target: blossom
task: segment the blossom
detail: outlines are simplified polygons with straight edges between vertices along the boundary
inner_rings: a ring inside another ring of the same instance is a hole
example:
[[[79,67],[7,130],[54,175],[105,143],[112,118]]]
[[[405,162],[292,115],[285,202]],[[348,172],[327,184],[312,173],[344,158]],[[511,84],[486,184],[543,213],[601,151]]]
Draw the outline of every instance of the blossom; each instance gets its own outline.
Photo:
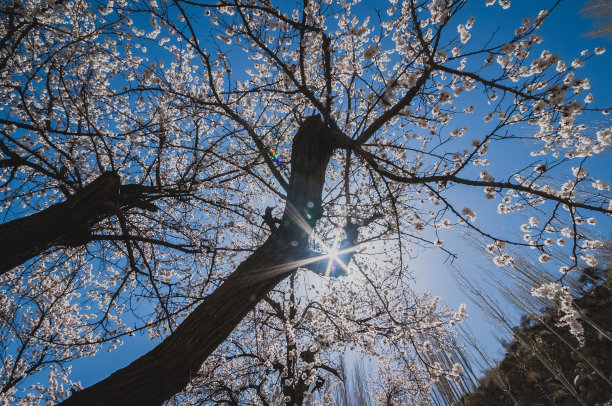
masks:
[[[464,319],[468,317],[468,314],[466,308],[466,304],[464,303],[462,303],[459,308],[458,313],[457,311],[454,315],[454,318],[459,322],[463,321]]]
[[[506,265],[506,257],[502,255],[498,255],[497,257],[496,255],[493,259],[494,264],[499,267],[502,267]]]
[[[476,213],[471,209],[466,207],[462,209],[462,214],[473,222],[476,220]]]
[[[442,90],[439,95],[439,102],[442,104],[447,104],[452,102],[452,98],[450,94],[450,93],[446,92],[448,91]]]
[[[465,44],[470,39],[471,35],[468,30],[463,24],[459,24],[457,29],[459,34],[460,34],[460,41]]]
[[[364,52],[363,57],[368,60],[374,60],[378,54],[380,49],[379,46],[375,45],[370,45]]]
[[[450,11],[447,7],[446,0],[432,0],[427,7],[431,15],[433,22],[437,24],[444,22],[447,16],[449,15]]]
[[[610,186],[600,180],[596,180],[596,181],[592,183],[592,187],[593,187],[599,190],[610,190]]]
[[[315,384],[321,372],[317,367],[351,347],[379,359],[381,386],[426,392],[432,384],[430,377],[462,373],[461,364],[425,367],[411,355],[422,347],[446,350],[453,344],[445,329],[468,316],[464,304],[457,310],[435,310],[435,301],[400,288],[402,273],[394,244],[410,244],[410,224],[414,242],[427,241],[426,226],[434,226],[431,245],[447,247],[435,232],[459,224],[474,228],[476,199],[495,201],[500,214],[533,208],[539,219],[526,217],[516,244],[535,249],[541,262],[552,262],[555,251],[575,252],[573,260],[596,265],[594,250],[602,243],[585,235],[580,224],[596,225],[594,214],[609,203],[609,186],[581,168],[596,168],[582,158],[606,150],[612,142],[612,128],[587,129],[580,115],[600,92],[570,69],[588,63],[592,50],[572,62],[537,46],[543,39],[534,33],[548,13],[499,31],[504,37],[487,47],[479,42],[464,47],[474,33],[474,17],[461,24],[447,21],[458,16],[451,0],[428,0],[417,12],[422,28],[412,26],[409,2],[392,1],[386,18],[368,27],[369,15],[354,2],[328,8],[330,1],[310,2],[295,10],[260,1],[255,8],[225,2],[199,10],[185,3],[185,13],[171,13],[162,19],[148,7],[132,11],[127,0],[110,1],[101,12],[47,8],[31,13],[29,6],[47,1],[24,1],[23,19],[37,22],[22,42],[2,71],[3,116],[22,125],[3,124],[4,135],[16,141],[6,147],[33,162],[30,169],[17,164],[1,173],[2,208],[10,219],[51,205],[90,183],[104,168],[114,168],[126,184],[154,185],[150,197],[163,209],[152,215],[144,204],[121,208],[125,216],[105,217],[100,229],[121,230],[146,239],[133,244],[131,266],[155,265],[151,278],[125,268],[126,241],[104,244],[105,255],[94,258],[87,249],[56,248],[7,278],[38,278],[25,285],[28,302],[35,303],[55,325],[40,327],[64,342],[62,359],[77,358],[73,342],[105,342],[107,325],[90,322],[97,315],[114,324],[112,334],[125,334],[124,322],[136,320],[134,329],[148,327],[152,339],[173,333],[168,328],[180,321],[180,303],[202,291],[211,292],[235,272],[238,261],[268,237],[257,215],[266,200],[311,217],[313,213],[267,184],[294,190],[295,177],[288,173],[301,163],[286,154],[287,168],[264,170],[257,166],[269,160],[268,148],[281,148],[300,158],[300,130],[315,109],[324,116],[324,126],[339,126],[332,148],[347,134],[360,145],[350,163],[339,152],[315,177],[324,191],[325,217],[310,229],[325,241],[335,238],[332,223],[355,216],[386,215],[385,220],[359,222],[359,240],[381,239],[389,260],[380,260],[376,247],[360,261],[369,272],[311,287],[323,311],[309,310],[307,296],[294,303],[302,326],[295,325],[295,319],[270,313],[270,303],[253,301],[247,321],[209,358],[228,374],[237,370],[240,347],[262,360],[248,365],[256,376],[271,373],[270,382]],[[513,266],[515,261],[504,249],[505,228],[487,226],[481,231],[491,243],[485,247],[497,267]],[[566,325],[575,333],[580,331],[567,289],[555,285],[538,292],[562,302]],[[518,121],[536,147],[532,156],[512,162],[512,144]],[[205,14],[218,29],[194,39],[187,30],[196,12]],[[458,122],[461,112],[474,113],[477,103],[485,123],[470,130],[479,140],[460,139],[469,131]],[[294,291],[285,283],[269,295],[284,312]],[[290,245],[306,249],[316,238],[296,229]],[[149,290],[168,299],[172,319],[163,318]],[[184,247],[206,245],[206,256],[147,241],[170,241]],[[2,302],[18,284],[10,280],[9,289],[0,288],[0,315],[11,315]],[[68,136],[81,123],[84,131],[95,129],[102,138]],[[14,318],[15,324],[37,325],[24,308]],[[70,285],[58,275],[76,275],[74,297]],[[231,383],[246,388],[250,383],[239,373]],[[310,363],[298,358],[307,349],[317,354]],[[509,8],[508,0],[486,0],[486,4]],[[281,403],[285,395],[281,387],[270,403]],[[74,327],[95,325],[103,332],[79,330]],[[59,370],[50,381],[67,382]],[[318,162],[320,155],[305,156],[303,162]],[[571,249],[552,251],[555,241]],[[386,184],[395,175],[409,181]],[[131,301],[148,300],[140,311]],[[231,74],[230,58],[233,65],[246,75]],[[69,288],[54,291],[49,281]],[[492,164],[492,174],[477,167]],[[105,22],[102,14],[120,13]],[[54,347],[45,354],[54,363]],[[36,381],[24,376],[22,387]],[[146,0],[158,10],[160,0]],[[31,365],[8,365],[26,371]],[[189,387],[207,388],[200,380]],[[357,282],[367,274],[372,283]],[[368,319],[357,329],[354,320]],[[491,69],[478,67],[482,58]],[[44,307],[57,302],[57,311]],[[299,361],[286,368],[288,358]],[[292,221],[277,227],[296,227]],[[465,95],[478,87],[482,93]],[[84,347],[93,354],[98,346]],[[443,35],[442,24],[452,31]]]
[[[481,179],[485,180],[486,181],[492,181],[494,180],[493,176],[490,175],[488,171],[484,170],[482,171],[481,171],[479,175]]]
[[[569,288],[560,286],[558,283],[553,282],[549,282],[536,287],[532,287],[531,292],[532,296],[537,297],[545,297],[549,299],[559,298],[560,310],[563,315],[559,320],[558,326],[568,326],[572,335],[577,339],[580,345],[584,345],[584,332],[579,320],[579,312],[572,306],[573,300]],[[566,273],[565,268],[561,272]]]
[[[544,263],[549,262],[551,260],[551,256],[547,254],[543,254],[538,258],[539,260],[539,262]]]
[[[581,258],[587,265],[591,267],[595,267],[598,263],[597,259],[591,254],[585,254],[587,255],[582,255]]]
[[[510,0],[498,0],[499,5],[504,9],[508,9],[509,8],[511,4]]]
[[[536,18],[533,23],[533,25],[535,28],[539,28],[544,20],[548,15],[548,11],[546,10],[541,10]]]
[[[577,168],[573,167],[572,168],[572,173],[573,173],[575,177],[580,178],[578,179],[584,178],[587,176],[587,172],[584,168],[580,167]]]

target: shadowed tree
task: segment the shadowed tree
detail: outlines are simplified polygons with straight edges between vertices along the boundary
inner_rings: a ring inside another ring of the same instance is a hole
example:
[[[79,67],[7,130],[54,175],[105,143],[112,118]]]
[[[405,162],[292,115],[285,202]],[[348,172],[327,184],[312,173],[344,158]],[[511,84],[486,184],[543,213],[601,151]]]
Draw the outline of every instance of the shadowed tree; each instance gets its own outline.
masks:
[[[198,372],[202,364],[268,293],[300,267],[322,274],[358,272],[373,289],[373,300],[385,303],[387,281],[405,282],[411,245],[435,246],[448,253],[441,237],[449,226],[469,227],[494,246],[496,263],[512,262],[504,244],[537,248],[545,260],[548,235],[569,238],[575,267],[582,257],[588,262],[593,244],[581,232],[583,213],[611,214],[608,185],[588,175],[587,158],[609,147],[612,128],[593,132],[577,121],[584,110],[595,110],[588,80],[575,75],[591,54],[584,54],[569,65],[543,48],[537,30],[549,14],[546,10],[500,36],[471,38],[475,19],[460,20],[466,1],[398,1],[373,21],[357,3],[302,2],[295,10],[265,2],[150,1],[88,5],[79,1],[4,5],[0,62],[1,97],[6,107],[0,117],[2,186],[5,193],[3,238],[12,243],[3,257],[3,284],[21,287],[6,292],[6,308],[27,296],[29,283],[56,275],[65,286],[59,296],[86,291],[86,300],[99,310],[94,321],[75,310],[75,324],[87,326],[88,338],[46,331],[43,338],[76,351],[52,362],[79,355],[77,348],[116,339],[139,329],[165,339],[150,352],[96,384],[71,395],[64,404],[160,404],[182,390]],[[516,241],[493,227],[478,223],[465,193],[475,189],[484,200],[497,200],[500,215],[533,207],[548,212],[547,221],[531,224],[533,239]],[[494,153],[526,137],[534,142],[512,171],[496,169]],[[44,319],[47,312],[34,312],[29,319]],[[2,390],[12,397],[15,383]],[[140,309],[135,304],[142,299],[150,306]],[[11,335],[24,333],[17,327],[10,327]],[[45,266],[51,259],[62,266]]]

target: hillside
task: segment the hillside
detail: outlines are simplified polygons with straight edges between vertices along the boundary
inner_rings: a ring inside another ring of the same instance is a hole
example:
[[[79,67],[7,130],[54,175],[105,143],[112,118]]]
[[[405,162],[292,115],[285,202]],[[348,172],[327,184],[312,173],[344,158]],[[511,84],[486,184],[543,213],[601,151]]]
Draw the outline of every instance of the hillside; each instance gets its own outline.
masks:
[[[612,350],[612,293],[606,286],[602,285],[594,288],[574,302],[584,315],[581,320],[585,331],[585,345],[577,351],[577,343],[566,328],[555,327],[560,316],[555,309],[547,309],[544,316],[538,321],[525,323],[522,328],[516,329],[513,339],[506,347],[506,355],[497,367],[488,371],[478,387],[456,404],[469,406],[514,405],[534,406],[539,405],[595,405],[612,404]]]

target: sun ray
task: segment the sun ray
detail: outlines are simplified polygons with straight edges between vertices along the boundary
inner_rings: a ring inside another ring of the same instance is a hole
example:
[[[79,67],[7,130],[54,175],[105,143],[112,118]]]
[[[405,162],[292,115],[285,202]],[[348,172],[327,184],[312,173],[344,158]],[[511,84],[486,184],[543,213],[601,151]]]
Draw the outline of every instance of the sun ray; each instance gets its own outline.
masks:
[[[359,250],[360,245],[352,246],[339,250],[326,244],[321,237],[316,234],[303,214],[288,202],[287,211],[288,216],[291,221],[314,240],[315,243],[325,251],[325,254],[317,256],[312,256],[299,260],[273,266],[265,268],[265,272],[270,272],[274,274],[279,274],[294,269],[307,266],[321,261],[328,260],[325,272],[323,276],[329,277],[332,271],[332,267],[339,265],[346,274],[348,271],[348,265],[341,258],[342,255]]]

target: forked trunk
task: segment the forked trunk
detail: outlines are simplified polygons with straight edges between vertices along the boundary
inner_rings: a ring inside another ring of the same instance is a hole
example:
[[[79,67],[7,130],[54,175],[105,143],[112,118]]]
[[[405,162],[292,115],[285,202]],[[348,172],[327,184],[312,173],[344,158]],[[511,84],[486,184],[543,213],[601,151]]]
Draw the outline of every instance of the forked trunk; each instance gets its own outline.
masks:
[[[160,404],[182,390],[198,372],[204,361],[228,336],[247,314],[281,281],[296,270],[292,263],[308,256],[309,228],[313,228],[322,213],[321,199],[326,169],[334,148],[319,116],[312,116],[305,120],[294,138],[291,159],[291,175],[289,183],[288,196],[282,223],[263,245],[238,266],[225,282],[210,295],[158,346],[126,367],[117,371],[107,378],[90,387],[76,393],[61,404],[66,405],[151,405]]]

